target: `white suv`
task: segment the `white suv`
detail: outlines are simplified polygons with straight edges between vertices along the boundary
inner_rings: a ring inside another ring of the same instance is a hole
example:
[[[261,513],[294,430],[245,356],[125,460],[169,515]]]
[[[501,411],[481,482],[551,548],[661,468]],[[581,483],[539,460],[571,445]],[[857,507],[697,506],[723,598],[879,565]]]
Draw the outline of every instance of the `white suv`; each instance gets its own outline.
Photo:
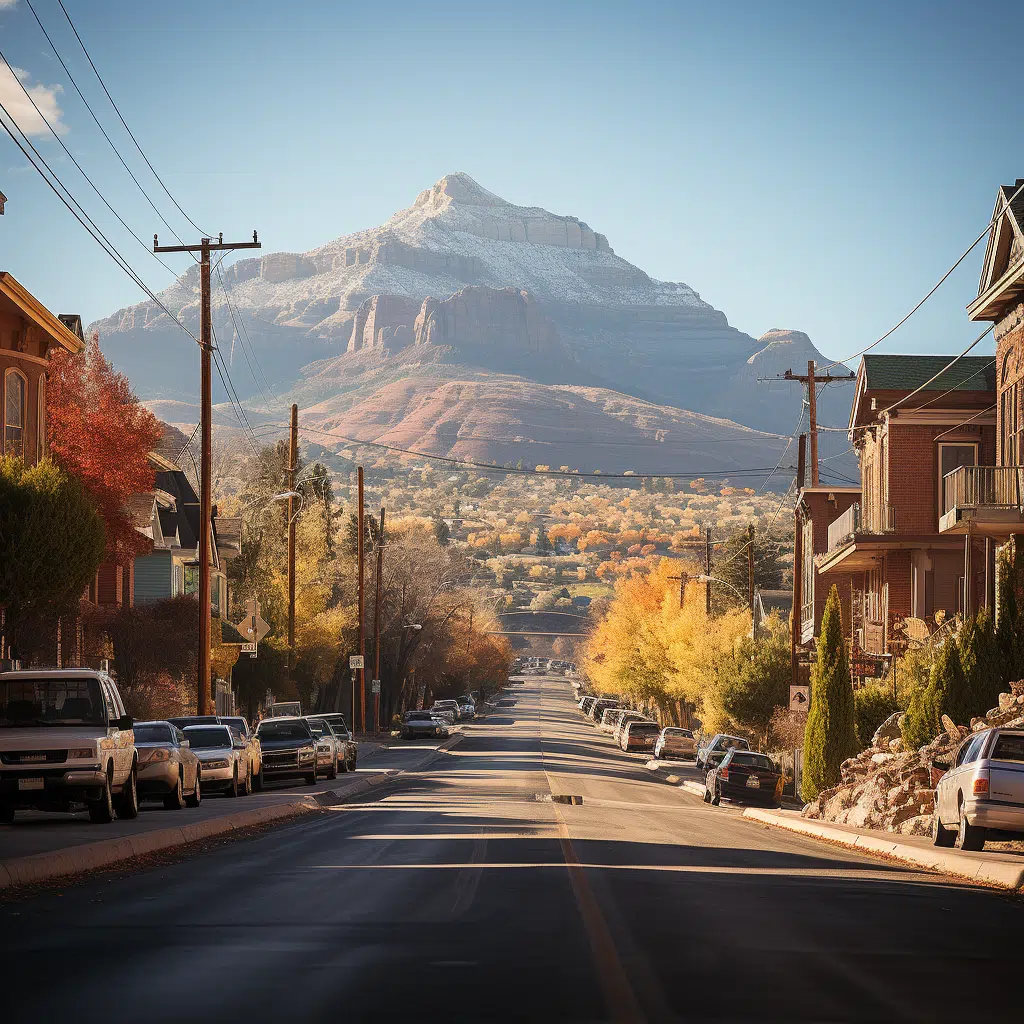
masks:
[[[0,672],[0,822],[11,822],[17,808],[68,812],[74,803],[86,803],[92,822],[111,822],[115,812],[122,818],[135,818],[139,812],[136,785],[137,765],[132,719],[127,715],[114,681],[104,673],[87,669]]]

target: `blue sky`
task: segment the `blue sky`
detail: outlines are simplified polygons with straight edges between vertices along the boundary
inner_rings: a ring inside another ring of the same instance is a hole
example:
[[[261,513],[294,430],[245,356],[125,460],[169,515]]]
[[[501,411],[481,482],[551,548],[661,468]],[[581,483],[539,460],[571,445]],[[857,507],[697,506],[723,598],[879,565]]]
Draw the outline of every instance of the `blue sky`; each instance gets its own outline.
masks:
[[[418,3],[239,0],[140,4],[137,0],[64,0],[129,125],[183,207],[205,229],[241,239],[257,227],[267,251],[303,251],[349,231],[378,224],[448,171],[463,170],[508,200],[581,217],[607,236],[618,253],[656,277],[689,283],[742,330],[757,335],[775,326],[805,330],[829,357],[843,357],[873,340],[903,315],[979,233],[990,215],[998,185],[1024,175],[1024,135],[1012,46],[1000,49],[1001,32],[1014,39],[1017,3],[653,3]],[[106,257],[30,170],[7,136],[0,136],[0,188],[8,197],[7,215],[0,221],[0,268],[8,269],[53,308],[93,319],[142,298],[136,286]],[[0,49],[64,129],[63,140],[142,239],[170,236],[113,158],[39,31],[25,0],[0,0]],[[978,332],[963,310],[976,292],[981,246],[932,301],[883,347],[889,351],[957,351]],[[155,186],[97,87],[55,0],[32,1],[97,113],[145,184]],[[38,134],[36,144],[151,286],[164,287],[171,278],[117,225],[51,140]],[[163,197],[165,214],[185,237],[196,235]],[[21,89],[0,74],[0,99],[15,101]]]

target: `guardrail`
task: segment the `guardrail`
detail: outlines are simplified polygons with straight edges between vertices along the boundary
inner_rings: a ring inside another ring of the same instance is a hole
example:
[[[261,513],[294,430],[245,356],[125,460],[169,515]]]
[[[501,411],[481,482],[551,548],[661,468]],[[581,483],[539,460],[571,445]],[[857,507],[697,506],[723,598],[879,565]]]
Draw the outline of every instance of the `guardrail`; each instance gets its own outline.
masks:
[[[956,508],[976,508],[981,506],[1024,509],[1024,466],[999,467],[993,466],[964,466],[951,471],[943,479],[944,512],[949,512]]]

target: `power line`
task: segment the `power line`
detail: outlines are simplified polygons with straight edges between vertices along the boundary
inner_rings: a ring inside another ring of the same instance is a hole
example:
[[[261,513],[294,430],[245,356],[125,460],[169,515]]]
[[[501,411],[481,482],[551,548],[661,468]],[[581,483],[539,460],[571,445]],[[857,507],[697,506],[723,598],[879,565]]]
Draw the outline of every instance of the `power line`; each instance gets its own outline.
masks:
[[[942,276],[939,280],[917,304],[892,328],[875,341],[863,349],[844,359],[835,361],[824,368],[825,372],[835,366],[847,363],[854,359],[858,358],[884,341],[913,316],[961,264],[984,237],[989,234],[994,224],[1002,216],[1024,189],[1023,183],[1014,192],[1001,208],[997,208],[983,230],[952,266]]]
[[[0,109],[6,117],[0,120],[0,124],[15,143],[25,157],[54,193],[92,237],[136,284],[183,330],[198,343],[198,339],[165,305],[133,269],[69,191],[19,126],[4,105],[0,102]],[[16,130],[25,144],[14,134]]]
[[[265,384],[270,387],[260,365],[254,348],[251,343],[240,314],[236,316],[236,312],[232,306],[220,267],[219,262],[216,269],[218,277],[227,307],[239,338],[239,342],[254,381],[261,392],[269,408],[272,403],[270,397],[257,377],[246,347],[252,349],[252,359],[258,368]],[[241,342],[244,333],[245,343]]]
[[[738,467],[727,470],[690,470],[682,472],[630,473],[579,472],[556,470],[540,470],[502,466],[432,454],[374,441],[356,439],[338,433],[302,425],[299,430],[339,440],[356,447],[372,447],[465,468],[472,468],[495,473],[557,477],[573,479],[585,478],[638,480],[651,479],[687,479],[700,476],[713,477],[747,476],[772,472],[772,467]],[[264,428],[276,433],[283,427],[279,424]]]
[[[35,20],[69,79],[76,92],[89,112],[92,118],[122,165],[156,214],[163,223],[180,242],[181,238],[177,234],[153,201],[134,173],[125,161],[117,147],[101,123],[98,117],[79,87],[74,77],[53,42],[50,36],[35,10],[32,0],[25,0]]]
[[[13,79],[17,81],[36,113],[47,127],[66,155],[107,208],[139,244],[170,273],[176,278],[180,275],[155,254],[112,206],[66,145],[38,105],[31,93],[19,76],[15,74],[12,66],[1,49],[0,59],[10,72]]]

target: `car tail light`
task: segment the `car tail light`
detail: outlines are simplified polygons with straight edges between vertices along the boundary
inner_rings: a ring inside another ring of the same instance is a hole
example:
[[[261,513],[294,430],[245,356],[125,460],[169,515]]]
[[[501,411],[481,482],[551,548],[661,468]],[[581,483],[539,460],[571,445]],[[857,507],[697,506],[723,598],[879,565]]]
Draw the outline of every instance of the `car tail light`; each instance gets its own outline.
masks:
[[[719,780],[727,781],[729,777],[729,769],[720,769],[718,773]]]
[[[973,780],[973,795],[987,797],[989,793],[989,778],[987,772],[983,775],[980,775]]]

